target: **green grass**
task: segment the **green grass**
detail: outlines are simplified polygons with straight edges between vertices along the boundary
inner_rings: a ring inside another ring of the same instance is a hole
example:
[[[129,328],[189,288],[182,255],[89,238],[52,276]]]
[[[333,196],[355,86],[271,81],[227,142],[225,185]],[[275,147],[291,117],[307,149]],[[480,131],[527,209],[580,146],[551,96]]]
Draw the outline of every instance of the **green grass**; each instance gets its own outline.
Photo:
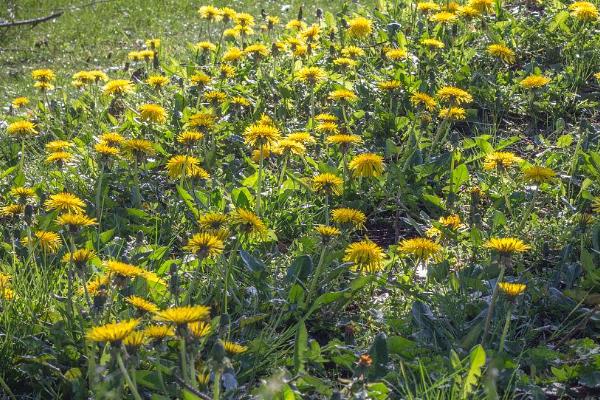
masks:
[[[23,26],[0,30],[0,87],[7,88],[0,93],[0,102],[5,103],[16,96],[32,94],[30,71],[37,68],[53,68],[61,75],[69,76],[77,70],[99,68],[112,70],[122,68],[128,52],[139,48],[147,38],[160,38],[168,55],[176,55],[190,43],[205,39],[200,36],[200,22],[196,11],[203,4],[232,7],[239,11],[248,11],[258,16],[262,8],[275,15],[280,15],[286,20],[297,14],[299,6],[303,4],[305,15],[313,14],[318,6],[325,7],[334,13],[342,0],[325,1],[318,0],[278,2],[270,0],[257,2],[246,0],[204,2],[173,0],[110,0],[90,5],[91,1],[47,0],[6,0],[9,7],[0,7],[0,20],[12,20],[11,11],[15,20],[31,19],[48,15],[57,10],[65,10],[64,14],[57,19],[33,26]],[[61,83],[68,84],[68,80]]]

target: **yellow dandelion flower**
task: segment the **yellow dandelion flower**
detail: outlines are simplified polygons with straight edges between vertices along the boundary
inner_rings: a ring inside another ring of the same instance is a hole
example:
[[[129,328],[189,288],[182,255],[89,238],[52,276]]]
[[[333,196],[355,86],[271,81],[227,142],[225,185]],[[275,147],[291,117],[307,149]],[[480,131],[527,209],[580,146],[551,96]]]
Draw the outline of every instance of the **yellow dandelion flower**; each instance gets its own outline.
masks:
[[[75,214],[82,213],[85,206],[85,202],[75,195],[65,192],[54,194],[55,195],[50,195],[48,200],[44,202],[47,211],[57,210],[57,211]]]
[[[234,342],[226,341],[222,341],[223,346],[226,352],[230,353],[231,354],[240,354],[245,352],[249,349],[247,348],[249,347],[241,345]]]
[[[382,269],[383,267],[384,252],[378,245],[368,239],[361,241],[352,243],[346,247],[343,262],[349,262],[353,264],[352,269],[356,271],[373,273]]]
[[[286,29],[299,31],[306,28],[306,24],[302,21],[295,19],[291,20],[286,24]]]
[[[256,60],[260,60],[260,59],[268,56],[270,52],[268,48],[265,45],[257,43],[257,44],[250,45],[248,46],[244,49],[244,53],[249,56],[253,59]]]
[[[3,273],[0,272],[0,288],[8,287],[13,276]]]
[[[356,38],[363,38],[368,37],[371,33],[373,29],[372,25],[372,21],[366,18],[362,17],[357,17],[348,21],[348,25],[347,32],[349,37]]]
[[[36,135],[39,132],[37,132],[35,124],[29,121],[21,120],[22,121],[17,121],[9,124],[7,128],[7,134],[18,137],[24,137]]]
[[[201,52],[212,52],[216,51],[217,47],[215,44],[209,41],[202,41],[200,42],[199,42],[194,45],[194,49],[195,49]]]
[[[269,124],[259,123],[247,127],[244,133],[245,142],[253,147],[257,147],[272,146],[279,140],[280,136],[280,131],[274,126]]]
[[[278,141],[273,150],[274,152],[282,154],[288,154],[303,155],[306,151],[306,147],[302,143],[285,138]]]
[[[473,8],[479,12],[482,13],[488,12],[493,8],[494,4],[494,0],[471,0],[468,2],[468,6]]]
[[[132,332],[139,325],[139,320],[135,319],[131,319],[126,321],[111,323],[89,329],[86,334],[86,338],[91,341],[98,342],[102,342],[119,343]]]
[[[65,163],[73,159],[73,155],[70,153],[62,151],[58,152],[54,152],[49,155],[46,159],[45,161],[48,163],[56,163],[60,164]]]
[[[447,101],[459,105],[465,103],[469,103],[473,101],[473,97],[466,91],[462,89],[451,86],[445,86],[438,90],[436,95],[440,100]]]
[[[214,257],[222,253],[224,246],[223,242],[216,236],[210,233],[202,232],[193,235],[189,240],[186,246],[182,247],[186,250],[190,252],[198,255],[202,257]]]
[[[76,249],[73,253],[69,252],[65,253],[62,258],[62,262],[67,263],[72,262],[81,267],[85,265],[95,257],[96,255],[94,251],[89,249]]]
[[[209,319],[210,313],[210,307],[202,305],[197,305],[195,306],[189,306],[173,307],[160,311],[155,314],[154,319],[158,321],[173,323],[177,325],[184,325],[188,323]]]
[[[343,179],[334,174],[330,173],[324,173],[313,177],[312,184],[313,189],[315,192],[327,195],[339,195],[342,193],[343,185]]]
[[[555,177],[556,173],[550,168],[539,166],[532,166],[523,170],[524,180],[534,182],[540,184],[545,182]]]
[[[436,39],[430,38],[426,39],[421,40],[421,44],[430,49],[441,49],[445,47],[444,43]]]
[[[506,46],[502,44],[492,44],[487,47],[487,52],[491,55],[502,60],[504,62],[508,64],[512,64],[515,62],[516,58],[515,52]]]
[[[232,218],[234,224],[242,233],[252,235],[263,235],[267,232],[267,228],[263,221],[254,213],[245,209],[239,208],[234,211]]]
[[[74,144],[74,143],[68,141],[60,140],[56,140],[50,142],[46,144],[46,150],[50,152],[57,152],[65,150],[75,145]]]
[[[107,82],[103,88],[103,93],[106,95],[121,95],[133,92],[134,86],[131,81],[127,80],[117,79],[119,80],[112,80]]]
[[[121,277],[128,278],[134,278],[142,275],[144,271],[143,269],[133,265],[115,260],[103,261],[103,265],[109,272]]]
[[[237,13],[234,19],[235,23],[239,25],[244,27],[249,26],[254,26],[255,22],[254,18],[251,14],[245,13]]]
[[[211,5],[204,5],[206,6],[201,6],[198,11],[200,18],[210,21],[217,21],[221,19],[222,15],[222,13],[220,9]]]
[[[232,106],[234,106],[239,108],[248,107],[251,105],[251,102],[247,99],[243,97],[239,96],[236,96],[232,97],[230,102]]]
[[[423,13],[428,13],[434,11],[438,11],[440,10],[440,6],[434,2],[430,1],[426,1],[428,2],[418,2],[417,5],[417,10]]]
[[[422,106],[426,109],[430,111],[436,107],[437,103],[434,98],[425,93],[420,92],[416,92],[411,96],[410,101],[415,107]]]
[[[166,122],[167,118],[166,112],[163,107],[156,104],[143,104],[138,109],[142,121],[158,123],[159,124],[163,124]]]
[[[476,9],[472,7],[467,5],[468,6],[462,6],[458,8],[457,13],[459,15],[464,17],[468,19],[473,18],[480,15],[482,13]]]
[[[212,212],[201,215],[198,220],[198,223],[201,228],[206,231],[214,231],[219,230],[225,228],[229,220],[229,218],[224,214],[215,212]]]
[[[363,226],[366,221],[366,216],[362,211],[350,208],[338,208],[332,210],[331,214],[333,222],[339,225],[346,226],[350,226],[355,228],[359,228]]]
[[[45,251],[49,253],[53,253],[59,250],[62,244],[60,237],[57,233],[53,232],[40,230],[34,233],[33,242],[35,242],[31,244],[37,244]],[[21,241],[24,246],[29,246],[29,238],[25,236]]]
[[[156,304],[138,296],[133,295],[126,298],[125,300],[134,307],[139,310],[144,312],[151,313],[157,313],[160,309]]]
[[[96,296],[101,294],[102,289],[108,285],[110,281],[110,276],[106,274],[98,276],[89,281],[86,285],[87,292],[92,296]],[[83,289],[79,291],[83,293]]]
[[[102,156],[107,157],[114,157],[119,156],[120,152],[119,148],[113,147],[103,142],[102,142],[95,144],[94,149],[96,152]]]
[[[525,284],[515,283],[504,282],[500,282],[499,281],[498,286],[502,293],[506,295],[507,297],[514,298],[520,295],[525,291],[527,286]]]
[[[205,73],[200,72],[195,74],[190,77],[190,81],[193,85],[201,87],[207,85],[211,82],[211,77],[205,74]]]
[[[459,215],[455,214],[452,214],[447,216],[443,216],[439,218],[439,221],[441,225],[452,230],[456,230],[460,228],[461,226],[461,220]]]
[[[592,210],[596,213],[600,213],[600,196],[597,196],[593,198],[592,203]]]
[[[126,151],[133,155],[137,157],[147,156],[155,154],[155,150],[152,142],[148,140],[142,139],[130,139],[125,141],[123,145]]]
[[[171,157],[168,161],[166,165],[166,169],[169,177],[176,179],[181,177],[183,175],[188,177],[193,169],[199,167],[199,161],[196,157],[184,155],[176,155]]]
[[[345,57],[340,57],[333,60],[333,64],[341,69],[350,69],[355,67],[358,63],[354,59]]]
[[[406,239],[401,241],[398,246],[398,251],[404,254],[412,255],[414,257],[421,260],[426,260],[442,251],[441,245],[430,240],[425,238],[414,238],[410,239]]]
[[[232,47],[228,49],[223,53],[222,60],[224,62],[234,62],[238,61],[243,58],[244,54],[244,52],[240,49],[236,47]]]
[[[513,238],[492,238],[483,244],[484,247],[492,250],[501,254],[508,254],[524,252],[532,248],[519,239]]]
[[[42,92],[44,92],[52,90],[56,87],[49,82],[41,81],[37,81],[36,83],[35,81],[34,87]]]
[[[597,21],[599,17],[599,13],[598,10],[594,4],[587,2],[576,2],[569,7],[570,11],[570,15],[584,22]]]
[[[330,92],[328,96],[328,99],[335,101],[343,101],[352,102],[358,100],[358,96],[352,91],[347,89],[338,89]]]
[[[440,110],[439,115],[439,117],[443,119],[458,120],[462,120],[466,119],[466,111],[464,108],[458,107],[451,107]]]
[[[398,61],[406,59],[408,57],[408,53],[405,49],[397,48],[391,48],[393,49],[388,49],[385,53],[386,58],[393,61]]]
[[[236,73],[236,71],[234,67],[230,65],[224,64],[220,66],[220,74],[221,78],[225,79],[230,78],[234,78]]]
[[[99,136],[99,141],[107,143],[108,145],[115,146],[119,145],[125,142],[125,138],[120,134],[115,132],[108,132]]]
[[[137,348],[145,344],[147,339],[145,335],[144,331],[133,331],[127,336],[122,340],[123,345],[125,345],[129,351]]]
[[[316,140],[310,133],[306,132],[294,132],[289,134],[286,138],[303,144],[304,146],[316,143]]]
[[[25,207],[21,204],[11,204],[0,207],[0,216],[4,217],[13,218],[23,213],[25,209]]]
[[[318,225],[315,227],[315,231],[320,235],[322,240],[326,242],[331,240],[336,237],[341,235],[341,231],[337,228],[332,226],[322,225]]]
[[[154,39],[147,39],[145,42],[146,47],[150,48],[151,49],[156,49],[160,48],[161,42],[161,40],[157,38],[152,38]]]
[[[31,199],[37,197],[35,190],[33,188],[25,187],[13,187],[9,192],[10,195],[17,197],[22,201],[26,201],[27,199]]]
[[[325,79],[326,73],[322,68],[316,67],[303,67],[296,73],[296,77],[299,81],[304,82],[310,85],[314,85]]]
[[[172,326],[164,325],[151,325],[144,328],[144,333],[146,337],[155,340],[161,340],[168,337],[175,337],[175,331]]]
[[[161,75],[151,75],[146,79],[146,83],[156,89],[159,89],[165,86],[169,83],[169,78],[166,77]]]
[[[196,338],[201,338],[210,335],[212,332],[212,328],[210,324],[204,321],[195,321],[197,322],[192,322],[187,324],[188,329],[191,334]]]
[[[215,105],[218,105],[226,101],[227,96],[224,92],[218,91],[210,91],[206,93],[203,96],[206,101]]]
[[[392,91],[396,90],[401,87],[399,86],[401,85],[399,81],[395,80],[391,80],[387,81],[383,81],[377,82],[377,85],[380,90],[385,91]]]
[[[430,21],[442,24],[450,24],[454,23],[458,20],[458,16],[455,14],[450,12],[444,11],[433,14],[429,18]]]
[[[306,40],[308,42],[316,41],[320,33],[320,28],[318,25],[314,24],[300,32],[300,36]]]
[[[202,140],[204,136],[204,134],[200,132],[194,131],[184,131],[177,136],[177,142],[178,142],[188,147],[190,147],[196,144]]]
[[[523,161],[521,158],[510,152],[494,152],[486,155],[483,165],[485,170],[505,169]]]
[[[55,72],[50,69],[37,69],[32,71],[32,78],[37,81],[44,82],[49,82],[54,80],[55,78]]]
[[[326,122],[319,122],[316,127],[315,126],[316,131],[325,133],[330,134],[337,134],[339,128],[337,123],[325,121]]]
[[[551,79],[547,77],[539,75],[531,75],[527,77],[520,81],[520,86],[526,89],[535,89],[540,88],[547,85],[549,83]]]
[[[72,231],[82,227],[86,227],[98,224],[95,218],[91,218],[81,213],[67,213],[59,216],[56,220],[57,224],[62,226],[66,226]]]
[[[11,103],[11,105],[15,108],[20,108],[24,107],[28,105],[30,101],[29,100],[27,97],[16,97]]]
[[[341,51],[341,53],[343,56],[355,59],[359,57],[361,57],[365,55],[365,51],[361,48],[356,46],[346,46],[348,47],[344,47]]]
[[[191,116],[190,117],[188,123],[189,126],[197,129],[206,131],[210,130],[214,127],[215,123],[215,116],[209,111],[201,111]]]
[[[383,157],[379,155],[371,153],[364,153],[356,156],[350,161],[349,166],[350,170],[352,170],[354,176],[363,177],[376,177],[380,176],[383,172],[384,168]]]

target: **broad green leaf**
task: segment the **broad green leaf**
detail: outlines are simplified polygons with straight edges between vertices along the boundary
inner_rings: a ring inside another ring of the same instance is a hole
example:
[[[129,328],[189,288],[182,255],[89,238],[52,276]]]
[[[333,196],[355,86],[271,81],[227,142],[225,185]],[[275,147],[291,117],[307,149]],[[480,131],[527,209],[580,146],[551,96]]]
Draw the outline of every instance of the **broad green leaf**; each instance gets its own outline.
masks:
[[[482,370],[485,364],[486,358],[485,351],[481,345],[477,345],[471,352],[469,356],[469,365],[467,373],[464,379],[461,398],[465,400],[473,393],[477,385],[482,374]]]
[[[195,218],[198,218],[200,214],[194,203],[193,197],[181,186],[177,184],[176,188],[178,193],[190,211],[191,211]]]
[[[305,352],[307,347],[308,337],[306,326],[303,320],[299,320],[297,327],[294,351],[294,367],[296,374],[304,371],[305,356]]]

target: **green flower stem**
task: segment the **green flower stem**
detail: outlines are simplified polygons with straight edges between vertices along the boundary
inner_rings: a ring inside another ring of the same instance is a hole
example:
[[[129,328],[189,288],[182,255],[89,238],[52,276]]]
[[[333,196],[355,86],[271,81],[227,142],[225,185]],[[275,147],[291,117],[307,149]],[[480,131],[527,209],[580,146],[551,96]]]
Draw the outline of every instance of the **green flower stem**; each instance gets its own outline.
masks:
[[[539,192],[539,188],[537,185],[536,188],[528,205],[522,217],[516,230],[517,233],[522,233],[522,231],[524,227],[527,222],[535,204],[536,199]]]
[[[256,213],[260,218],[261,203],[262,181],[263,170],[264,164],[264,160],[263,147],[262,144],[259,148],[259,166],[257,182],[256,205]]]
[[[220,367],[215,372],[213,386],[213,400],[219,400],[220,398],[220,384],[222,372]]]
[[[24,170],[25,150],[25,140],[22,138],[20,142],[21,142],[21,151],[19,163],[19,175],[22,175]]]
[[[187,366],[187,361],[186,346],[185,337],[181,337],[179,349],[180,349],[180,359],[181,371],[182,377],[187,384],[188,382],[189,376]]]
[[[186,296],[185,303],[186,304],[191,305],[192,297],[193,295],[196,291],[198,287],[199,281],[199,271],[201,268],[204,257],[199,255],[198,260],[198,267],[196,271],[194,272],[192,280],[188,288],[188,292]]]
[[[499,284],[502,280],[507,269],[510,265],[511,260],[510,255],[501,255],[500,264],[501,262],[501,268],[493,291],[492,296],[485,321],[484,330],[481,343],[484,344],[487,338],[489,331],[490,325],[494,310],[496,301],[498,296],[498,290]]]
[[[310,284],[307,296],[307,304],[310,302],[316,290],[317,283],[319,282],[319,279],[323,272],[325,266],[324,263],[325,254],[327,249],[327,245],[323,245],[320,255],[319,260]]]
[[[499,346],[499,352],[503,352],[504,350],[505,340],[509,329],[513,306],[511,302],[509,307],[507,311],[505,322],[502,333]]]
[[[280,189],[280,188],[283,182],[285,175],[287,171],[287,166],[289,161],[290,155],[288,154],[286,154],[283,161],[281,172],[279,177],[277,187],[279,191]]]
[[[133,382],[123,362],[120,352],[116,352],[116,357],[118,365],[133,396],[136,400],[142,400],[142,398],[138,392],[136,386]]]
[[[228,295],[229,277],[230,279],[232,265],[240,245],[240,239],[238,238],[231,253],[226,265],[225,272],[224,280],[223,301],[223,314],[227,314],[228,304]]]
[[[97,249],[101,248],[100,247],[100,233],[102,232],[101,228],[102,216],[102,186],[104,175],[104,165],[101,161],[100,171],[96,188],[95,202],[95,206],[97,223]]]
[[[324,210],[325,214],[325,224],[328,225],[329,225],[330,221],[329,202],[329,196],[327,193],[325,196],[325,206]]]

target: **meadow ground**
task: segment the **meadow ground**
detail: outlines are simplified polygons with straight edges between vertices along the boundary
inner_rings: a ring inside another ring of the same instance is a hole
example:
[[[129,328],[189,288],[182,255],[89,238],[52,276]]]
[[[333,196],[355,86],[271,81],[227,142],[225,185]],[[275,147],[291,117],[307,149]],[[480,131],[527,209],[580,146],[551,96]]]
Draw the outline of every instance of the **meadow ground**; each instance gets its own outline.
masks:
[[[371,2],[218,2],[214,5],[168,0],[99,1],[82,4],[63,1],[4,0],[1,19],[29,19],[64,10],[58,19],[32,27],[0,30],[0,399],[243,399],[438,400],[579,399],[600,397],[600,20],[596,3],[568,0],[473,0],[445,1],[379,0],[375,8]]]
[[[124,56],[149,37],[160,37],[171,56],[177,56],[187,49],[188,44],[200,40],[200,23],[197,13],[200,1],[160,0],[107,0],[103,1],[37,0],[3,0],[0,6],[0,20],[23,20],[47,16],[57,11],[64,11],[63,15],[54,20],[30,26],[0,29],[0,103],[16,96],[31,94],[30,71],[36,68],[58,68],[75,71],[83,68],[92,69],[96,67],[122,69]],[[257,14],[262,10],[290,19],[297,13],[301,4],[307,14],[313,15],[317,7],[326,7],[334,12],[342,2],[338,0],[326,2],[318,0],[300,1],[296,0],[283,2],[270,0],[262,1],[235,0],[215,2],[216,6],[225,5]]]

